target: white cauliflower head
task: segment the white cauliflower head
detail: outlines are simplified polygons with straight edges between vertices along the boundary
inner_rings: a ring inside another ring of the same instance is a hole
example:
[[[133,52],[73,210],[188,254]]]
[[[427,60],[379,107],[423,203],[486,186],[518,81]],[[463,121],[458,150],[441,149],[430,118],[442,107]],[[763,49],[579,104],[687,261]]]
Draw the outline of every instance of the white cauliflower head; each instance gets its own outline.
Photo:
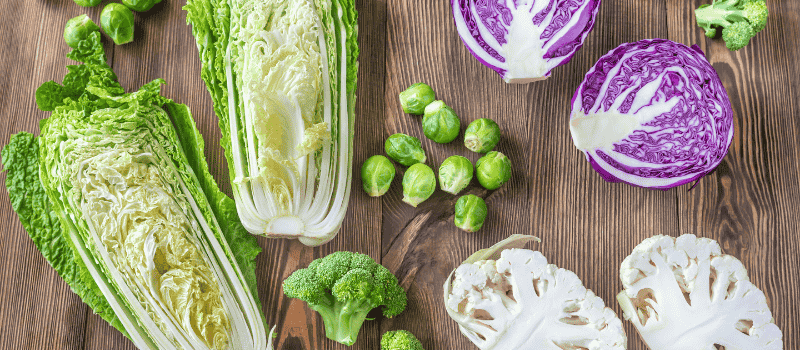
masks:
[[[468,261],[457,268],[444,284],[445,302],[448,313],[459,325],[460,331],[482,350],[493,349],[502,350],[529,349],[576,350],[625,349],[627,340],[620,320],[611,309],[605,307],[604,302],[591,291],[585,288],[578,277],[572,272],[547,263],[546,259],[540,252],[523,249],[504,249],[497,260]]]
[[[688,234],[676,238],[660,235],[649,238],[640,243],[622,263],[620,274],[624,290],[617,297],[627,319],[633,323],[648,346],[654,350],[716,350],[720,346],[727,350],[770,350],[783,348],[781,331],[775,324],[763,293],[749,281],[746,270],[740,261],[732,256],[722,254],[717,241]]]

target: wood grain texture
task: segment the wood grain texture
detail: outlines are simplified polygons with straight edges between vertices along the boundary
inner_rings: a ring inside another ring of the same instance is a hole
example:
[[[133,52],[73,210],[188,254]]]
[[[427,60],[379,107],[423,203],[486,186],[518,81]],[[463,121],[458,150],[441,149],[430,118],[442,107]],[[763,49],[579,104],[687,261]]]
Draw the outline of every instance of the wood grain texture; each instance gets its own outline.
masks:
[[[569,64],[556,68],[548,81],[510,86],[472,57],[460,41],[453,25],[449,0],[358,0],[360,61],[356,114],[354,173],[349,209],[339,235],[323,247],[309,248],[295,241],[258,239],[263,250],[257,259],[259,293],[267,323],[277,327],[276,349],[378,349],[381,333],[404,328],[418,335],[427,349],[475,349],[445,313],[441,285],[454,267],[473,252],[516,233],[537,235],[543,242],[530,246],[543,252],[550,262],[573,271],[619,315],[615,295],[622,289],[618,274],[619,264],[641,240],[652,235],[690,233],[719,240],[725,252],[742,259],[752,281],[765,292],[778,325],[784,332],[784,349],[800,349],[800,292],[800,229],[797,218],[800,213],[800,63],[800,2],[768,0],[770,17],[767,28],[744,49],[731,53],[720,39],[707,39],[694,22],[693,10],[706,0],[607,0],[600,9],[595,29]],[[735,139],[721,166],[689,192],[689,185],[668,191],[650,191],[602,181],[572,144],[567,123],[572,95],[586,72],[598,58],[621,43],[657,37],[700,46],[720,76],[734,106]],[[383,140],[399,131],[419,138],[434,169],[449,155],[462,155],[475,162],[480,156],[467,150],[459,139],[443,146],[424,138],[419,117],[403,113],[396,95],[419,80],[427,82],[460,117],[463,131],[472,120],[486,116],[497,121],[505,135],[497,148],[511,159],[514,169],[512,180],[496,191],[485,191],[474,181],[465,191],[485,198],[491,212],[481,233],[463,233],[452,224],[455,197],[439,190],[416,209],[402,202],[402,165],[388,194],[372,199],[361,190],[360,165],[371,155],[383,153]],[[133,345],[85,306],[38,253],[12,211],[4,186],[0,191],[0,308],[0,325],[4,326],[0,349],[134,349]],[[70,62],[62,36],[65,20],[85,12],[99,24],[100,7],[82,9],[69,0],[11,1],[0,2],[0,63],[0,145],[5,145],[10,135],[20,131],[38,132],[38,121],[48,115],[35,107],[34,90],[46,80],[61,81]],[[130,91],[155,78],[165,78],[164,95],[190,107],[204,137],[211,173],[226,193],[231,191],[211,100],[200,77],[197,50],[180,1],[165,0],[151,11],[136,14],[136,37],[133,43],[117,47],[105,36],[106,53],[124,88]],[[410,298],[406,312],[390,320],[379,315],[364,324],[357,343],[349,348],[326,339],[320,317],[299,301],[282,296],[282,280],[314,259],[340,249],[369,254],[397,275]],[[631,350],[647,349],[630,323],[625,322]]]

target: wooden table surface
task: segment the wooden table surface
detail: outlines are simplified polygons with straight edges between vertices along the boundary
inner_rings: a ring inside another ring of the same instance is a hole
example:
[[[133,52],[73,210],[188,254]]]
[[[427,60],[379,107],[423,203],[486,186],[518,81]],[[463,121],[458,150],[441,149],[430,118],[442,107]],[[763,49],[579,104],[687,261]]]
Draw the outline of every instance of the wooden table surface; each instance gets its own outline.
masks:
[[[383,153],[383,141],[392,133],[403,132],[419,137],[434,167],[451,155],[460,154],[474,161],[478,158],[458,141],[442,146],[424,138],[418,117],[403,114],[396,95],[407,86],[418,81],[428,82],[442,99],[459,114],[463,127],[476,118],[489,117],[497,121],[505,135],[497,148],[509,156],[515,169],[511,181],[496,191],[485,191],[474,183],[466,191],[485,198],[491,211],[481,233],[462,233],[452,224],[455,198],[439,190],[417,209],[403,203],[400,182],[397,178],[388,194],[375,200],[363,193],[359,176],[355,174],[348,212],[339,236],[320,248],[308,248],[295,241],[258,239],[263,251],[258,258],[258,285],[267,322],[278,327],[277,349],[346,349],[325,338],[320,318],[300,301],[283,297],[281,286],[283,278],[316,258],[340,249],[368,253],[397,275],[410,298],[406,311],[393,319],[367,320],[353,349],[378,349],[382,332],[407,328],[419,337],[427,349],[475,349],[444,311],[441,285],[452,269],[473,252],[515,233],[537,235],[543,242],[531,246],[543,252],[550,262],[573,271],[620,315],[615,296],[621,289],[618,267],[634,246],[650,235],[690,233],[719,240],[725,252],[742,260],[752,281],[765,292],[777,325],[784,331],[784,349],[800,349],[800,234],[797,227],[800,214],[800,59],[800,1],[768,0],[770,15],[768,25],[746,48],[734,53],[726,49],[722,41],[707,39],[694,22],[693,9],[707,1],[607,0],[602,4],[594,30],[569,64],[556,68],[550,80],[524,85],[509,85],[471,56],[456,35],[448,0],[358,0],[361,57],[357,94],[354,175],[368,156]],[[621,43],[657,37],[701,46],[727,89],[734,111],[735,135],[730,150],[717,170],[688,192],[689,185],[663,192],[603,182],[573,145],[567,126],[571,97],[586,72],[598,58]],[[134,349],[133,345],[81,302],[45,261],[22,228],[2,186],[0,202],[0,349]],[[38,121],[49,114],[36,109],[34,91],[42,82],[61,79],[66,72],[68,48],[61,37],[66,20],[85,12],[99,24],[100,7],[82,8],[68,0],[4,0],[0,5],[0,145],[5,145],[10,135],[24,130],[38,134]],[[166,79],[163,95],[190,106],[204,136],[211,171],[227,193],[231,193],[211,100],[200,75],[198,52],[179,0],[165,0],[148,13],[136,14],[136,37],[133,43],[117,47],[105,36],[107,57],[125,89],[132,90],[157,77]],[[625,321],[630,349],[647,349],[630,323]]]

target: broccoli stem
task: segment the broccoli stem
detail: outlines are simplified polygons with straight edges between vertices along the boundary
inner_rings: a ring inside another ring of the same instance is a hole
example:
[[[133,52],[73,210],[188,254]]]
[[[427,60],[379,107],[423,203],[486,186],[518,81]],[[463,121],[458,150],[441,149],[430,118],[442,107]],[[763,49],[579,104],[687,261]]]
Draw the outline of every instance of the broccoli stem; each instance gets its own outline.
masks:
[[[336,301],[330,305],[308,305],[314,310],[318,312],[322,317],[326,332],[326,336],[330,339],[349,346],[354,344],[361,327],[367,318],[367,314],[376,306],[366,300],[352,300],[344,302]]]
[[[713,25],[725,28],[735,22],[747,21],[742,8],[738,4],[738,0],[724,0],[720,1],[715,1],[710,5],[704,5],[696,9],[695,13],[698,25],[704,28],[708,28]]]

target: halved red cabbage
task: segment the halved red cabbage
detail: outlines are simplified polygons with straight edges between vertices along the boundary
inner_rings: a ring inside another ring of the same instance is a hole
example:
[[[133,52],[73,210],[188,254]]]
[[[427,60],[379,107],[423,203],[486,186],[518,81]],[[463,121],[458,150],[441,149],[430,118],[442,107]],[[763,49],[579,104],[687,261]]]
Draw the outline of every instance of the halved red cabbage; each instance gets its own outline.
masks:
[[[698,180],[716,168],[727,152],[733,136],[733,113],[727,93],[716,72],[705,58],[703,52],[695,45],[690,48],[682,44],[662,39],[651,39],[621,45],[603,56],[589,71],[573,97],[570,129],[575,146],[583,152],[592,166],[607,182],[621,182],[636,186],[664,190]]]
[[[581,47],[586,37],[593,27],[600,0],[451,0],[455,23],[460,37],[470,51],[480,62],[496,71],[508,83],[525,83],[546,79],[552,69],[569,61],[577,50]]]

